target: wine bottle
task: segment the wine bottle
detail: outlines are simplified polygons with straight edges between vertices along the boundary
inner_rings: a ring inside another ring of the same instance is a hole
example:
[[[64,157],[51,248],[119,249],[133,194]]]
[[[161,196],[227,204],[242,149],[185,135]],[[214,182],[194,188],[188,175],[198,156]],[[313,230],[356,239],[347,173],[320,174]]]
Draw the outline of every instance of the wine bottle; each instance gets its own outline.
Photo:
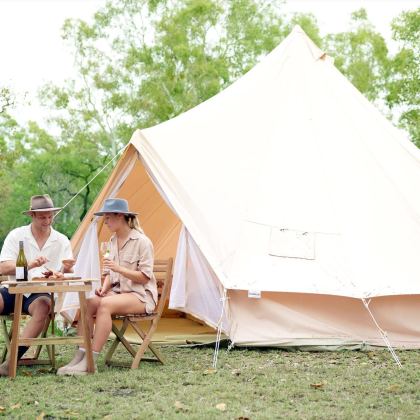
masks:
[[[27,260],[24,253],[23,245],[23,241],[19,241],[19,251],[18,256],[16,262],[16,281],[27,281],[28,279],[28,267]]]

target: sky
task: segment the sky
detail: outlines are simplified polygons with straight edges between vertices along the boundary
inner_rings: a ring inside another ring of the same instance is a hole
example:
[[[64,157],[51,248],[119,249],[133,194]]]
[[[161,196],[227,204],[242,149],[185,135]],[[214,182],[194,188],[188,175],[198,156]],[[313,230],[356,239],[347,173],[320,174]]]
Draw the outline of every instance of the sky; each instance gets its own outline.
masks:
[[[51,81],[59,84],[66,79],[76,77],[72,56],[61,38],[61,28],[66,18],[79,18],[88,21],[98,9],[105,4],[107,0],[0,0],[0,86],[7,85],[20,96],[26,95],[27,101],[35,98],[37,90],[45,83]],[[348,30],[351,12],[362,7],[366,8],[370,20],[388,41],[391,37],[390,26],[391,20],[404,10],[413,9],[420,6],[420,0],[287,0],[285,7],[285,12],[312,12],[316,17],[322,34]],[[29,105],[19,108],[21,119],[38,119],[45,111],[40,108],[35,99]]]

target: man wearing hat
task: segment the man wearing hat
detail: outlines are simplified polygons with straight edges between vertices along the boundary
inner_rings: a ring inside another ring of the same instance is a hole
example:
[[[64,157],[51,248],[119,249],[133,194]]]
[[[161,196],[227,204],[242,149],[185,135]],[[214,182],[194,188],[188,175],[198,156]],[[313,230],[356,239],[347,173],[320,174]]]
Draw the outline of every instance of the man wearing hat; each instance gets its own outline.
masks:
[[[22,212],[33,219],[30,224],[12,230],[5,239],[0,255],[0,273],[14,278],[16,269],[16,261],[19,251],[19,242],[23,240],[25,256],[28,262],[28,278],[41,277],[43,272],[50,270],[55,273],[62,272],[72,272],[74,263],[70,242],[66,236],[53,229],[51,225],[55,215],[61,208],[55,207],[49,195],[38,195],[31,197],[29,210]],[[41,332],[49,315],[50,309],[50,299],[47,293],[34,293],[23,297],[22,312],[31,315],[31,319],[27,324],[22,333],[23,338],[36,338]],[[0,287],[0,314],[5,315],[13,312],[15,295],[9,294],[7,287]],[[8,359],[0,367],[0,376],[8,376]],[[29,347],[19,347],[18,354],[19,360]]]

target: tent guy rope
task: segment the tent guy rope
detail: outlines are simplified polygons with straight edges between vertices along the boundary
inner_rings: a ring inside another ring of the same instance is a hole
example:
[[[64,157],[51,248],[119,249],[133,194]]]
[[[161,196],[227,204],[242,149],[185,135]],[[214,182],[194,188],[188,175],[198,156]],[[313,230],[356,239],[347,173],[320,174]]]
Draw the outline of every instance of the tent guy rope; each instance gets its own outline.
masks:
[[[366,300],[366,298],[361,298],[363,304],[367,310],[376,326],[378,329],[387,347],[396,363],[399,368],[402,368],[402,365],[394,349],[389,341],[386,331],[385,331],[380,327],[373,314],[369,307],[370,301]]]
[[[222,301],[222,308],[220,317],[217,326],[217,333],[216,338],[215,349],[213,357],[212,367],[217,370],[217,363],[220,346],[221,335],[223,323],[223,319],[225,311],[225,307],[227,298],[227,290],[228,289],[224,288],[223,297],[219,299]]]
[[[77,196],[95,180],[114,160],[128,147],[129,143],[123,147],[123,148],[119,150],[113,158],[104,166],[101,169],[93,178],[78,191],[55,215],[56,216],[66,208]]]

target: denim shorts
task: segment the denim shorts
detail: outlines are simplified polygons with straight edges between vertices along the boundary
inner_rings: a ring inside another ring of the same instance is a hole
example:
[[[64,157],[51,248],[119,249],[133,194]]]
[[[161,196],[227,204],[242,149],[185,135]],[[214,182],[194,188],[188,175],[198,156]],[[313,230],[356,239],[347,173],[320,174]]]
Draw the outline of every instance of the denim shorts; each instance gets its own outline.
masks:
[[[2,297],[4,306],[2,311],[0,315],[8,315],[14,312],[15,298],[16,294],[10,294],[7,288],[4,287],[0,288],[0,293]],[[47,293],[34,293],[29,295],[29,297],[23,296],[22,309],[22,313],[29,314],[29,308],[30,304],[40,297],[46,297],[50,300],[50,295]]]

